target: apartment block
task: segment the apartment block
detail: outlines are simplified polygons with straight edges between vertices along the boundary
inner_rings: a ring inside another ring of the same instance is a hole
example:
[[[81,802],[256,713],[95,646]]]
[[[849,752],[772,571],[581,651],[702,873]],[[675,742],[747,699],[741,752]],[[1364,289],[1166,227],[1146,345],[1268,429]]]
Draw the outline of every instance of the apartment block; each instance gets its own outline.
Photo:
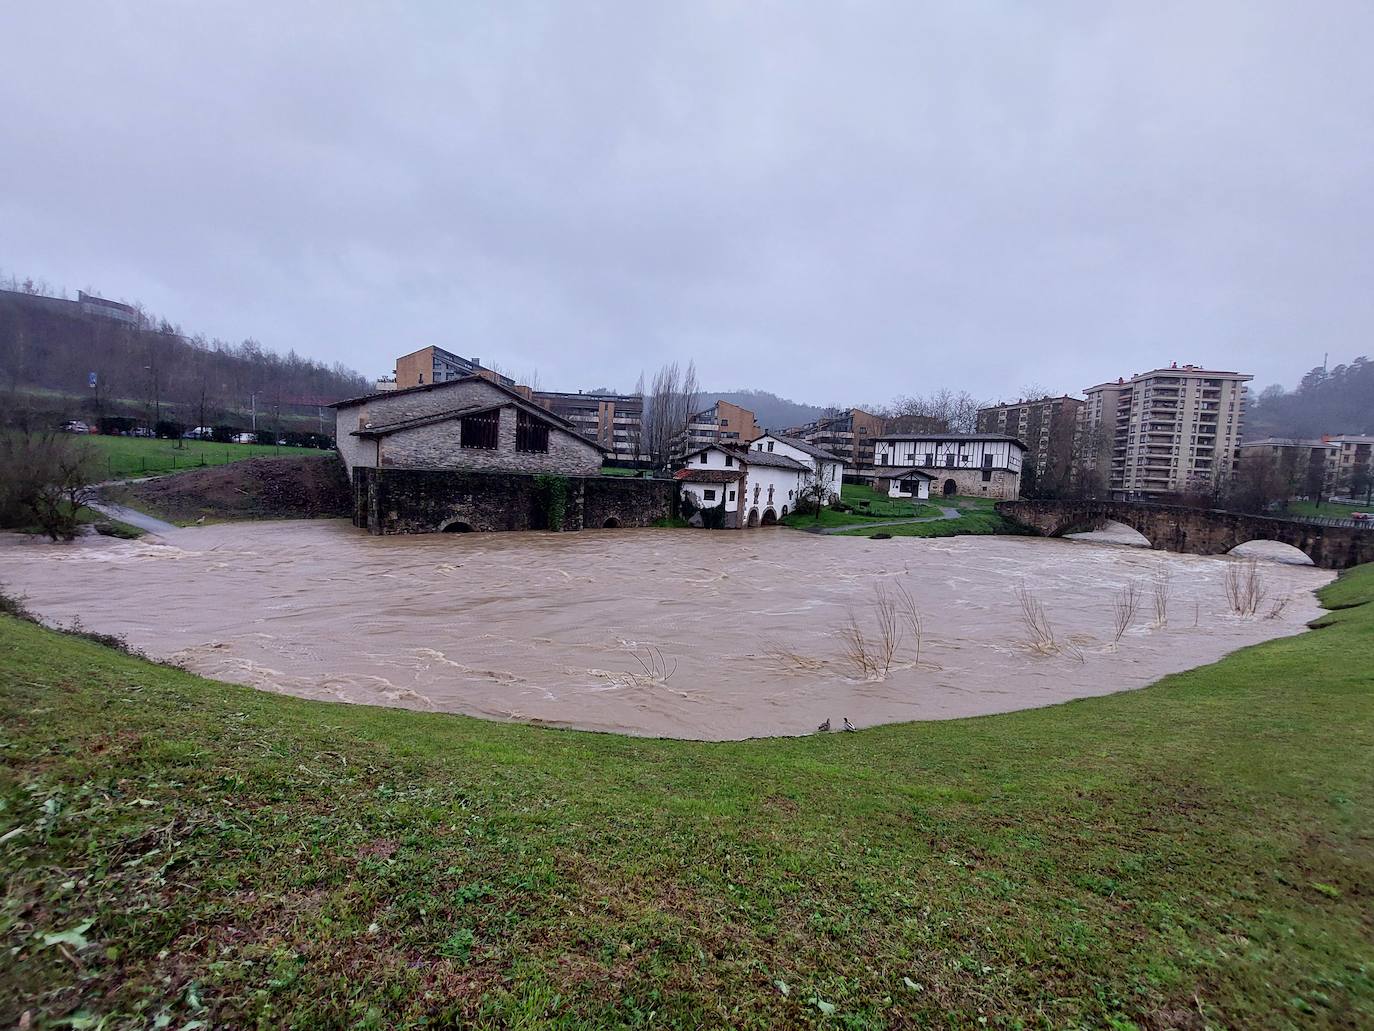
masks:
[[[534,402],[571,423],[578,432],[612,452],[617,459],[635,460],[641,455],[642,427],[644,400],[642,396],[601,393],[533,391],[531,398]]]
[[[1205,487],[1228,477],[1234,469],[1242,430],[1250,375],[1178,364],[1087,388],[1080,427],[1102,444],[1094,453],[1094,463],[1114,495],[1151,497]]]
[[[397,358],[394,372],[396,387],[400,389],[451,381],[476,374],[507,388],[515,386],[512,379],[493,370],[483,367],[479,358],[466,358],[435,346],[429,346]]]
[[[1027,447],[1022,477],[1042,481],[1048,478],[1067,478],[1072,462],[1075,437],[1084,404],[1082,400],[1065,395],[1002,403],[979,410],[976,417],[976,431],[982,434],[1000,434],[1016,438]]]
[[[889,431],[889,421],[878,415],[854,408],[800,427],[787,430],[787,435],[796,437],[836,455],[849,466],[848,472],[863,475],[872,475],[875,462],[875,439]]]
[[[1368,495],[1370,490],[1370,480],[1374,475],[1374,436],[1360,435],[1331,435],[1322,439],[1339,448],[1336,459],[1335,483],[1336,489],[1349,496]]]
[[[681,434],[674,443],[673,452],[676,459],[714,443],[746,445],[763,434],[752,411],[723,400],[718,400],[714,405],[690,416],[685,434]]]
[[[1238,456],[1243,463],[1259,458],[1269,461],[1288,484],[1294,493],[1306,493],[1311,489],[1319,487],[1324,497],[1336,492],[1338,481],[1338,461],[1341,446],[1327,439],[1299,439],[1267,438],[1238,445]]]

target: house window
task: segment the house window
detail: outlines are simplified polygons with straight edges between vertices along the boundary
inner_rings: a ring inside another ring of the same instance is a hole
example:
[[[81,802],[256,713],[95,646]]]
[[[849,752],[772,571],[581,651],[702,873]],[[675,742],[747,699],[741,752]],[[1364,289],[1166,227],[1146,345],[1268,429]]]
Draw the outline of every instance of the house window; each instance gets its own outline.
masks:
[[[708,456],[707,452],[703,451],[700,455],[700,463],[704,465],[708,463]]]
[[[992,478],[992,472],[991,468],[985,467],[982,471],[981,477],[983,482],[990,482]]]
[[[728,427],[729,425],[728,419],[723,418],[719,420],[720,427]]]
[[[770,441],[767,444],[767,452],[774,452],[774,442]]]
[[[538,453],[548,453],[549,430],[548,425],[521,409],[517,409],[516,434],[516,448],[517,452]]]
[[[991,469],[993,466],[993,455],[989,454],[984,454],[982,457],[982,469]]]
[[[499,433],[499,409],[460,418],[460,447],[465,448],[494,450],[498,449]]]
[[[955,455],[951,453],[945,455],[945,464],[947,468],[952,468],[955,464]]]
[[[728,493],[728,500],[732,502],[736,500],[736,491],[731,489]]]
[[[705,501],[714,501],[716,496],[716,491],[713,489],[707,489],[702,492]]]
[[[927,466],[933,466],[935,463],[934,458],[934,454],[931,452],[926,452],[925,455],[925,460],[924,464]]]
[[[725,457],[725,463],[726,467],[732,467],[734,464],[734,460],[733,456],[727,455]]]

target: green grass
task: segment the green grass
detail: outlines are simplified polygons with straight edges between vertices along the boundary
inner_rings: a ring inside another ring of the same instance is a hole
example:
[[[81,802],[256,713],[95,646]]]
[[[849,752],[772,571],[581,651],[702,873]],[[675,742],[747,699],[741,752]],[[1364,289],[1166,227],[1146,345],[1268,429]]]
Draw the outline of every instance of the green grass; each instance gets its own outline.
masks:
[[[630,477],[639,477],[643,471],[631,468],[610,466],[603,466],[601,469],[601,475],[607,476]]]
[[[1016,714],[792,739],[706,744],[557,731],[440,715],[310,702],[218,684],[0,615],[0,645],[0,1025],[31,1011],[35,1028],[78,1014],[81,1027],[308,1027],[693,1027],[976,1028],[1353,1027],[1374,1025],[1374,959],[1368,891],[1374,880],[1374,567],[1362,567],[1326,591],[1325,629],[1260,645],[1145,689]]]
[[[806,514],[791,512],[779,522],[785,525],[805,529],[817,526],[824,528],[844,526],[862,526],[887,519],[932,517],[942,515],[941,510],[938,506],[921,503],[913,504],[907,502],[893,506],[899,510],[892,513],[875,512],[867,515],[856,512],[845,513],[826,508],[821,510],[819,521],[814,513]]]
[[[318,455],[331,455],[329,451],[291,447],[250,444],[223,444],[190,440],[185,441],[98,435],[91,435],[79,439],[90,444],[96,451],[98,472],[103,479],[115,479],[167,473],[204,466],[212,466],[255,457]]]
[[[1312,501],[1293,501],[1288,504],[1285,514],[1295,516],[1319,516],[1336,519],[1349,518],[1354,512],[1374,512],[1374,506],[1358,504],[1354,505],[1341,504],[1329,501],[1324,501],[1319,505]]]
[[[989,534],[1013,534],[1026,533],[1024,529],[1004,519],[993,510],[963,509],[957,519],[936,521],[927,523],[903,523],[844,531],[838,536],[861,536],[868,537],[878,533],[894,536],[925,537],[940,537]]]

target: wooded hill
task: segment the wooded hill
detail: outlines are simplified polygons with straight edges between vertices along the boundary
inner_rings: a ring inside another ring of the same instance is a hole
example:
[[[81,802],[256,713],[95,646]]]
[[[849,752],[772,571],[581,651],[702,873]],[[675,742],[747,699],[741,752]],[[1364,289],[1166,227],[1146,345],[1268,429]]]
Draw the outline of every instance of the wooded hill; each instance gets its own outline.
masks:
[[[1246,420],[1247,439],[1280,438],[1315,438],[1324,434],[1374,434],[1374,364],[1361,355],[1349,363],[1330,368],[1318,367],[1311,370],[1292,392],[1276,385],[1266,388],[1251,405]]]
[[[283,419],[314,412],[314,406],[366,392],[371,384],[362,375],[337,363],[331,366],[289,352],[281,356],[250,339],[238,344],[187,335],[164,319],[153,319],[135,308],[132,322],[88,311],[78,302],[21,291],[0,290],[0,385],[12,396],[4,411],[6,422],[28,417],[42,421],[120,415],[151,421],[154,415],[195,425],[237,421],[255,402],[259,414],[280,412]],[[96,387],[90,387],[90,374],[96,374]]]

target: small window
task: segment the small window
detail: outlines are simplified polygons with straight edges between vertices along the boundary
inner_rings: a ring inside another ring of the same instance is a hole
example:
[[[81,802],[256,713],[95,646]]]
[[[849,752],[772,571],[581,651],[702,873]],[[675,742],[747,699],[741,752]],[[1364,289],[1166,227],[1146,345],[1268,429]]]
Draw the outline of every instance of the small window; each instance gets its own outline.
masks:
[[[521,409],[517,409],[516,438],[516,448],[517,452],[536,453],[548,453],[549,426]]]
[[[992,470],[989,468],[983,468],[981,475],[983,482],[990,482],[992,478]]]
[[[716,496],[716,491],[713,489],[707,489],[703,491],[703,498],[707,501],[714,501]]]
[[[934,454],[931,452],[926,452],[925,455],[925,460],[924,464],[927,466],[933,466],[935,463],[934,458]]]
[[[700,455],[700,463],[704,465],[708,463],[708,453],[704,451]]]
[[[467,416],[460,418],[460,444],[462,448],[497,450],[499,441],[499,410]]]
[[[769,441],[767,445],[767,452],[774,452],[774,442]]]
[[[736,498],[736,491],[731,489],[728,493],[728,500],[733,502]]]
[[[734,464],[734,458],[730,455],[725,455],[725,463],[726,467],[732,467]]]
[[[720,427],[728,427],[729,423],[728,419],[723,418],[719,420]]]

